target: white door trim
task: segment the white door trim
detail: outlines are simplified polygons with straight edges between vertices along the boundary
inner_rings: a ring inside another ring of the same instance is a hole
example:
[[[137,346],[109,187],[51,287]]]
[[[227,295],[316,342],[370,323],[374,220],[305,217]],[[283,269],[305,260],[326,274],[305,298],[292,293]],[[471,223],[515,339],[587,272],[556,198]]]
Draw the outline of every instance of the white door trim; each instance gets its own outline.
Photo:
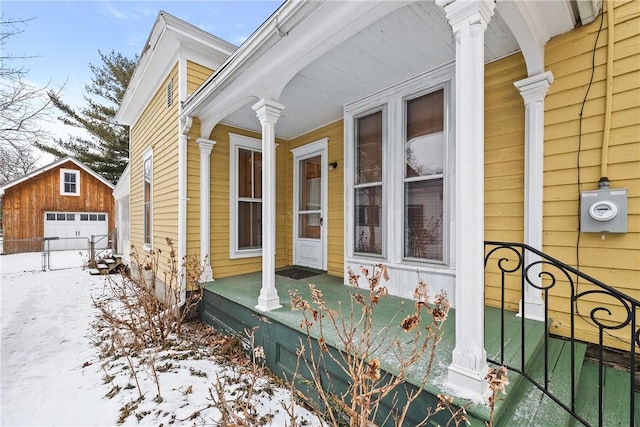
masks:
[[[321,216],[322,220],[321,233],[322,258],[321,265],[324,271],[328,270],[327,263],[327,231],[328,227],[327,218],[328,190],[328,138],[326,138],[292,149],[293,159],[293,240],[292,244],[293,250],[293,257],[292,262],[296,265],[297,255],[296,243],[298,234],[298,217],[297,213],[299,198],[299,161],[321,154]]]

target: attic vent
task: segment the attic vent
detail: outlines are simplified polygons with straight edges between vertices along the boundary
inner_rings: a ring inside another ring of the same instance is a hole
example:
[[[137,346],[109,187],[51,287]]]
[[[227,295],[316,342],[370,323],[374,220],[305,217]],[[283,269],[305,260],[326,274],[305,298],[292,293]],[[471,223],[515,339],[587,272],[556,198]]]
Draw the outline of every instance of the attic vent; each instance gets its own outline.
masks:
[[[166,102],[167,108],[171,107],[173,103],[173,83],[172,79],[169,79],[166,89]]]

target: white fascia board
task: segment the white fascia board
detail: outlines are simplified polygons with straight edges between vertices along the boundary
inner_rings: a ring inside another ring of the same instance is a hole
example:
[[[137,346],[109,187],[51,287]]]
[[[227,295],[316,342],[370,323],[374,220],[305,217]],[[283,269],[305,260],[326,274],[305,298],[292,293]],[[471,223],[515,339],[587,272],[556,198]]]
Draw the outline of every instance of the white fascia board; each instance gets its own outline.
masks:
[[[130,190],[130,164],[128,163],[120,177],[114,188],[112,192],[115,198],[120,195],[129,194]]]
[[[41,168],[33,171],[21,177],[7,183],[0,188],[0,194],[4,194],[5,190],[30,179],[36,176],[53,169],[69,161],[75,164],[80,168],[113,190],[114,186],[111,183],[78,160],[72,157],[64,157]]]
[[[178,60],[178,53],[184,46],[192,55],[182,55],[188,59],[193,56],[195,61],[210,68],[215,69],[227,59],[236,49],[234,45],[164,12],[160,12],[149,37],[124,96],[120,107],[115,118],[118,123],[132,125],[138,118],[147,104],[159,87],[168,72]]]

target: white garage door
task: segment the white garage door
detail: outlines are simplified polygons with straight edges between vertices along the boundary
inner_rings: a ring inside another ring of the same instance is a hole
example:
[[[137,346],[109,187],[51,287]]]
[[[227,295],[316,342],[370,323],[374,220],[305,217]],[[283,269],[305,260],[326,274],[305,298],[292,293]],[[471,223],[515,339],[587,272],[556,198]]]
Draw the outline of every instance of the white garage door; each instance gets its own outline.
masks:
[[[108,234],[108,217],[107,213],[67,212],[45,212],[45,216],[44,237],[58,237],[59,240],[50,241],[50,248],[57,250],[84,249],[88,249],[89,245],[88,243],[92,235],[104,235]],[[104,241],[106,246],[106,238]]]

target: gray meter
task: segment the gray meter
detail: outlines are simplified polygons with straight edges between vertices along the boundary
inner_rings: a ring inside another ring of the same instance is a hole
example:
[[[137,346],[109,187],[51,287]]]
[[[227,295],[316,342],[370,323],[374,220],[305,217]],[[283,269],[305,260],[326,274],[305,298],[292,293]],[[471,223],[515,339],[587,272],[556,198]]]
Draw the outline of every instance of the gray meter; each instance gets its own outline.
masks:
[[[609,233],[627,233],[627,189],[603,189],[581,192],[581,215],[580,220],[582,232]]]

